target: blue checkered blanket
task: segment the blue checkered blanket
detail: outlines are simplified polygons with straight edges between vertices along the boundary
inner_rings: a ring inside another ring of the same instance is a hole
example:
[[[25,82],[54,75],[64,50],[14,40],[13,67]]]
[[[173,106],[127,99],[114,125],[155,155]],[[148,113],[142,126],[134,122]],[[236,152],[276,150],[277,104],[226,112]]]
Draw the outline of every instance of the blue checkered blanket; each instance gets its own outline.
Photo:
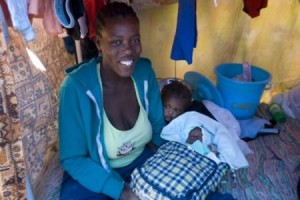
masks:
[[[131,176],[132,178],[130,185],[134,193],[142,200],[164,200],[189,199],[187,200],[196,199],[205,199],[209,192],[215,190],[224,174],[229,170],[228,164],[222,163],[217,164],[212,160],[189,149],[186,146],[176,142],[168,142],[161,146],[155,154],[151,157],[140,167],[134,170]]]

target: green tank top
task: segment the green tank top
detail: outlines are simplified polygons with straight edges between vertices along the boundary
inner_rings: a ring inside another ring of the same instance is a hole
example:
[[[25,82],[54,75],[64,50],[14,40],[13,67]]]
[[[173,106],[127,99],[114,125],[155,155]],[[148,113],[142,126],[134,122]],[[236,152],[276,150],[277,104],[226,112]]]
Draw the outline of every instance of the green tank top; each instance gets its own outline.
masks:
[[[106,149],[111,167],[113,168],[117,168],[126,166],[130,164],[142,153],[144,149],[146,144],[151,140],[152,136],[152,128],[146,111],[141,104],[139,96],[136,85],[134,83],[136,94],[140,108],[140,111],[136,122],[134,127],[129,130],[123,131],[116,129],[110,122],[105,112],[103,117],[104,129],[104,138]]]

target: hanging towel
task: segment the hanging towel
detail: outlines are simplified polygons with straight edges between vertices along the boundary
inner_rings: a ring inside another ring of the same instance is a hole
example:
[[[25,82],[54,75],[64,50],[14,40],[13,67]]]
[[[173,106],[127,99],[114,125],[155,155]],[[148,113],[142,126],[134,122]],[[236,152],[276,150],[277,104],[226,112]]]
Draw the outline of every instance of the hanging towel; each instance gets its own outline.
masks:
[[[256,17],[260,15],[260,11],[262,8],[266,8],[267,6],[268,0],[244,0],[244,6],[243,11],[247,13],[247,14],[253,18]]]
[[[36,37],[35,31],[34,30],[29,20],[27,9],[28,8],[27,4],[27,0],[6,0],[7,5],[11,18],[14,29],[21,32],[27,43],[35,39]]]
[[[179,0],[178,9],[177,26],[175,36],[173,43],[171,54],[171,59],[176,60],[186,60],[188,64],[192,63],[193,50],[196,46],[197,40],[197,33],[196,10],[196,0]]]
[[[75,20],[70,8],[70,0],[54,0],[54,6],[55,14],[58,20],[61,24],[63,26],[67,28],[73,28],[75,25]]]
[[[75,24],[77,19],[83,16],[85,11],[84,8],[83,1],[81,0],[54,0],[54,6],[55,14],[58,20],[61,24],[63,26],[66,28],[74,28]]]

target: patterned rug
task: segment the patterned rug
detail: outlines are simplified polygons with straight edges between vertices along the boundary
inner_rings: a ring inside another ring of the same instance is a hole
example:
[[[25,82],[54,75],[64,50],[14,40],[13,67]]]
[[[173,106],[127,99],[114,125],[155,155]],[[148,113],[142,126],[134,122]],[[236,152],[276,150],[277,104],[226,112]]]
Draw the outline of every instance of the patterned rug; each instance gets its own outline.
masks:
[[[58,159],[57,139],[58,133],[57,117],[58,97],[58,92],[60,84],[64,77],[64,72],[65,68],[74,64],[75,59],[74,55],[69,55],[65,49],[62,39],[55,36],[47,35],[43,28],[42,21],[37,20],[32,23],[37,34],[37,39],[27,44],[19,33],[11,29],[9,30],[10,42],[6,45],[4,41],[2,30],[0,30],[0,116],[0,125],[1,129],[0,136],[0,188],[0,199],[26,199],[25,168],[28,176],[36,199],[58,199],[59,191],[59,184],[61,180],[62,172],[59,166]],[[31,50],[40,60],[46,71],[40,70],[28,56],[27,49]]]
[[[13,79],[13,75],[10,69],[7,47],[4,41],[2,30],[0,30],[0,76],[0,122],[0,168],[0,182],[1,188],[0,199],[21,199],[25,199],[25,171],[23,149],[20,132],[20,125],[15,92],[15,88]]]
[[[297,194],[297,185],[300,175],[300,121],[295,119],[289,118],[287,122],[276,125],[280,130],[280,135],[271,135],[259,136],[255,139],[248,142],[249,147],[253,150],[253,154],[247,157],[250,165],[248,169],[241,169],[237,171],[237,179],[234,183],[228,175],[227,179],[222,184],[220,188],[222,192],[229,192],[238,200],[285,200],[294,200],[298,199]],[[267,111],[267,105],[265,104],[260,105],[258,114],[266,119],[271,119]]]

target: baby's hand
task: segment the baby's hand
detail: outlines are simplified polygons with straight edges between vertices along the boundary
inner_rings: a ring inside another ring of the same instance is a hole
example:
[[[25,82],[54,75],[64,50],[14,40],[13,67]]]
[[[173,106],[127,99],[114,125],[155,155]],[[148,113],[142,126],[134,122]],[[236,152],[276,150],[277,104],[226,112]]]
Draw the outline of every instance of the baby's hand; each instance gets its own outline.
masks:
[[[217,155],[218,154],[217,147],[217,146],[213,144],[209,144],[208,147],[211,151]]]

